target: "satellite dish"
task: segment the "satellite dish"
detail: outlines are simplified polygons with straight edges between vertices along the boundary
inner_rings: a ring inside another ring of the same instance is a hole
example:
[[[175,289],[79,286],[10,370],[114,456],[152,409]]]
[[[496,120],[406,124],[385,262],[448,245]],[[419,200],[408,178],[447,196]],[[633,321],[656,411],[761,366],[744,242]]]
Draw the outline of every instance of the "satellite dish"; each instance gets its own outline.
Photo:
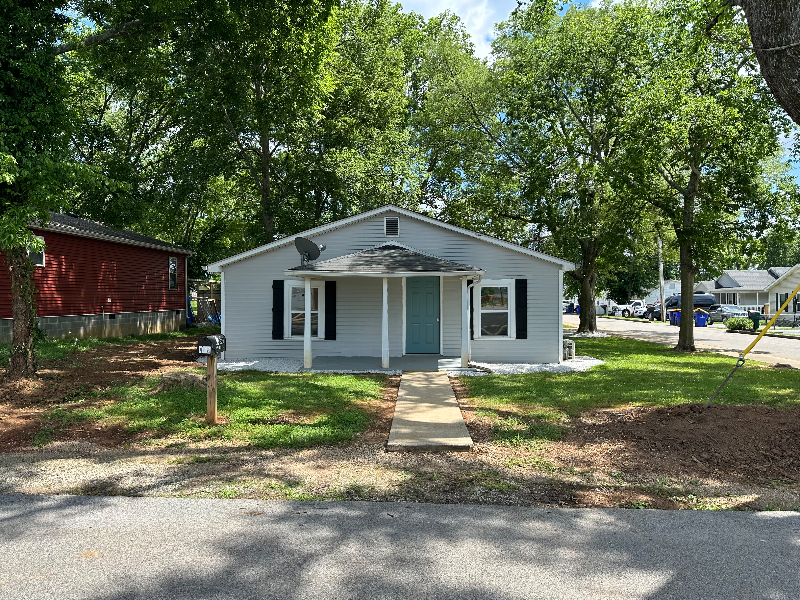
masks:
[[[325,245],[319,245],[319,246],[310,240],[302,237],[297,237],[295,240],[295,245],[298,252],[302,258],[302,264],[307,264],[308,262],[316,260],[320,255],[321,251],[325,250]]]

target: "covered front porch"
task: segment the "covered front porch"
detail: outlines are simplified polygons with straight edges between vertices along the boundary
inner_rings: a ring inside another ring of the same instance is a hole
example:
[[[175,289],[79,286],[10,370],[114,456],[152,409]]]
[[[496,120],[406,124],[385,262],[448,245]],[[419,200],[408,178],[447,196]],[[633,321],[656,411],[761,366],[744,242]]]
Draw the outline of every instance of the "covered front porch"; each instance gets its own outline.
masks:
[[[390,358],[391,367],[383,367],[381,357],[359,356],[316,356],[313,360],[313,370],[332,371],[423,371],[433,372],[441,370],[451,370],[460,368],[462,365],[461,356],[443,356],[436,354],[407,354],[402,356]]]
[[[431,256],[397,244],[386,245],[320,262],[309,262],[284,271],[287,276],[301,280],[302,284],[292,284],[288,296],[287,326],[292,337],[299,337],[302,331],[304,368],[318,370],[440,370],[439,361],[447,361],[441,368],[468,367],[471,352],[469,297],[471,287],[485,274],[482,269]],[[330,339],[344,339],[343,334],[352,336],[355,330],[363,339],[380,339],[380,356],[346,356],[348,350],[358,351],[355,346],[342,348],[341,340],[332,347]],[[331,318],[336,319],[335,310],[348,314],[347,329],[342,329],[331,337],[327,332],[323,339],[321,332],[329,327]],[[325,292],[326,308],[322,309],[323,281],[344,283],[339,293],[332,289]],[[449,352],[445,352],[442,321],[446,314],[450,324]],[[353,306],[364,306],[364,318],[353,321]],[[380,297],[380,321],[376,313],[378,297]],[[326,347],[336,350],[335,355],[326,355]],[[460,355],[454,356],[459,350],[456,336],[460,337]],[[449,292],[446,300],[444,290],[446,280]],[[365,303],[366,296],[375,299]]]

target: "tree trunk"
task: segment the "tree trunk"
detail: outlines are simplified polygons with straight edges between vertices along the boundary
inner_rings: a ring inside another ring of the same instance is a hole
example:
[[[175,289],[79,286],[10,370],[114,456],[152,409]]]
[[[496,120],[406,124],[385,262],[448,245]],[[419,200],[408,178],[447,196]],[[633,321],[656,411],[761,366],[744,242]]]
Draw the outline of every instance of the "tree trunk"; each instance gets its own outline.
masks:
[[[694,305],[694,290],[695,268],[693,258],[694,234],[694,222],[696,199],[700,181],[699,169],[693,164],[687,188],[683,198],[682,219],[680,227],[676,229],[680,251],[681,287],[681,319],[678,343],[674,350],[686,352],[695,352],[694,335],[694,321],[693,317]]]
[[[761,73],[767,82],[772,93],[794,122],[800,124],[800,81],[798,77],[800,70],[800,4],[797,0],[741,0],[737,3],[743,7]]]
[[[33,377],[36,372],[35,344],[37,340],[38,327],[36,320],[35,287],[33,281],[33,275],[35,268],[28,258],[28,252],[26,248],[14,248],[6,252],[9,273],[11,282],[13,327],[12,350],[9,366],[6,372],[6,377],[10,379],[17,379]]]
[[[578,333],[595,333],[597,329],[595,298],[595,289],[597,278],[596,262],[599,252],[599,245],[596,239],[580,239],[581,251],[581,270],[577,278],[580,283],[579,301],[580,309]]]
[[[693,317],[694,303],[693,299],[694,289],[694,271],[691,239],[681,241],[680,246],[681,288],[681,319],[678,343],[674,350],[689,352],[695,352],[694,337],[694,322]]]

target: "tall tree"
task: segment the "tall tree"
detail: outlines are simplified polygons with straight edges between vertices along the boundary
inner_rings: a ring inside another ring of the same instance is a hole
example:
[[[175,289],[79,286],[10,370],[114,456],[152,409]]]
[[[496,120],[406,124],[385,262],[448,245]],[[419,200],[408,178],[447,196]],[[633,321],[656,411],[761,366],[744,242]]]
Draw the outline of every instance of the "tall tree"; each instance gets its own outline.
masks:
[[[331,52],[339,25],[332,14],[333,0],[309,0],[300,4],[283,0],[232,0],[203,6],[196,16],[204,25],[194,28],[191,35],[174,41],[193,104],[193,118],[210,130],[225,131],[237,150],[238,158],[260,200],[264,239],[268,243],[275,239],[277,218],[284,207],[276,189],[286,177],[280,162],[294,146],[300,132],[316,119],[326,96],[333,88],[334,81],[330,69]]]
[[[752,54],[748,49],[747,31],[743,24],[727,20],[714,38],[704,35],[704,26],[709,16],[708,7],[695,0],[670,0],[661,4],[656,17],[660,30],[653,44],[653,60],[647,82],[629,102],[626,110],[631,116],[628,135],[638,143],[628,147],[628,162],[619,175],[624,179],[633,178],[646,199],[664,215],[674,229],[680,250],[682,313],[692,315],[695,276],[725,243],[750,230],[765,226],[770,211],[769,196],[761,193],[766,159],[780,152],[779,135],[786,126],[774,100],[756,71]],[[682,319],[677,350],[694,351],[693,319]],[[752,217],[746,224],[743,219],[746,213]]]
[[[494,208],[497,215],[520,220],[545,230],[546,248],[577,263],[578,268],[566,274],[578,285],[581,311],[579,332],[596,331],[595,290],[600,270],[623,255],[621,242],[638,212],[631,191],[614,184],[622,149],[628,141],[625,101],[642,83],[642,65],[649,60],[647,44],[650,12],[646,6],[627,3],[596,8],[572,7],[561,17],[554,2],[540,1],[516,11],[503,27],[495,44],[495,70],[501,79],[504,131],[497,144],[502,148],[503,164],[519,178],[519,194],[506,196],[511,204]]]
[[[0,248],[4,252],[11,281],[13,320],[12,356],[6,375],[12,378],[32,376],[36,370],[35,347],[38,336],[34,287],[32,277],[34,268],[28,259],[28,249],[41,247],[28,226],[35,221],[45,222],[48,218],[48,210],[57,208],[60,198],[60,190],[67,184],[66,149],[67,110],[64,100],[68,94],[63,67],[51,49],[66,32],[67,18],[60,13],[66,3],[4,2],[0,17]]]

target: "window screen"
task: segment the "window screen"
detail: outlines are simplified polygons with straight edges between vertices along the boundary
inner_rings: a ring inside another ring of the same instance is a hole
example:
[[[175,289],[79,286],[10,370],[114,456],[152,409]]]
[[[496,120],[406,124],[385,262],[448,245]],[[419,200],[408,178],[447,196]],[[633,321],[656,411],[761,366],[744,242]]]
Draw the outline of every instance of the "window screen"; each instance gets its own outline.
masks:
[[[178,272],[177,257],[169,257],[169,290],[177,290],[177,280]]]
[[[31,249],[28,253],[28,257],[33,265],[38,266],[45,266],[45,257],[44,250],[36,251]],[[37,236],[38,239],[43,242],[44,238],[40,236]]]

